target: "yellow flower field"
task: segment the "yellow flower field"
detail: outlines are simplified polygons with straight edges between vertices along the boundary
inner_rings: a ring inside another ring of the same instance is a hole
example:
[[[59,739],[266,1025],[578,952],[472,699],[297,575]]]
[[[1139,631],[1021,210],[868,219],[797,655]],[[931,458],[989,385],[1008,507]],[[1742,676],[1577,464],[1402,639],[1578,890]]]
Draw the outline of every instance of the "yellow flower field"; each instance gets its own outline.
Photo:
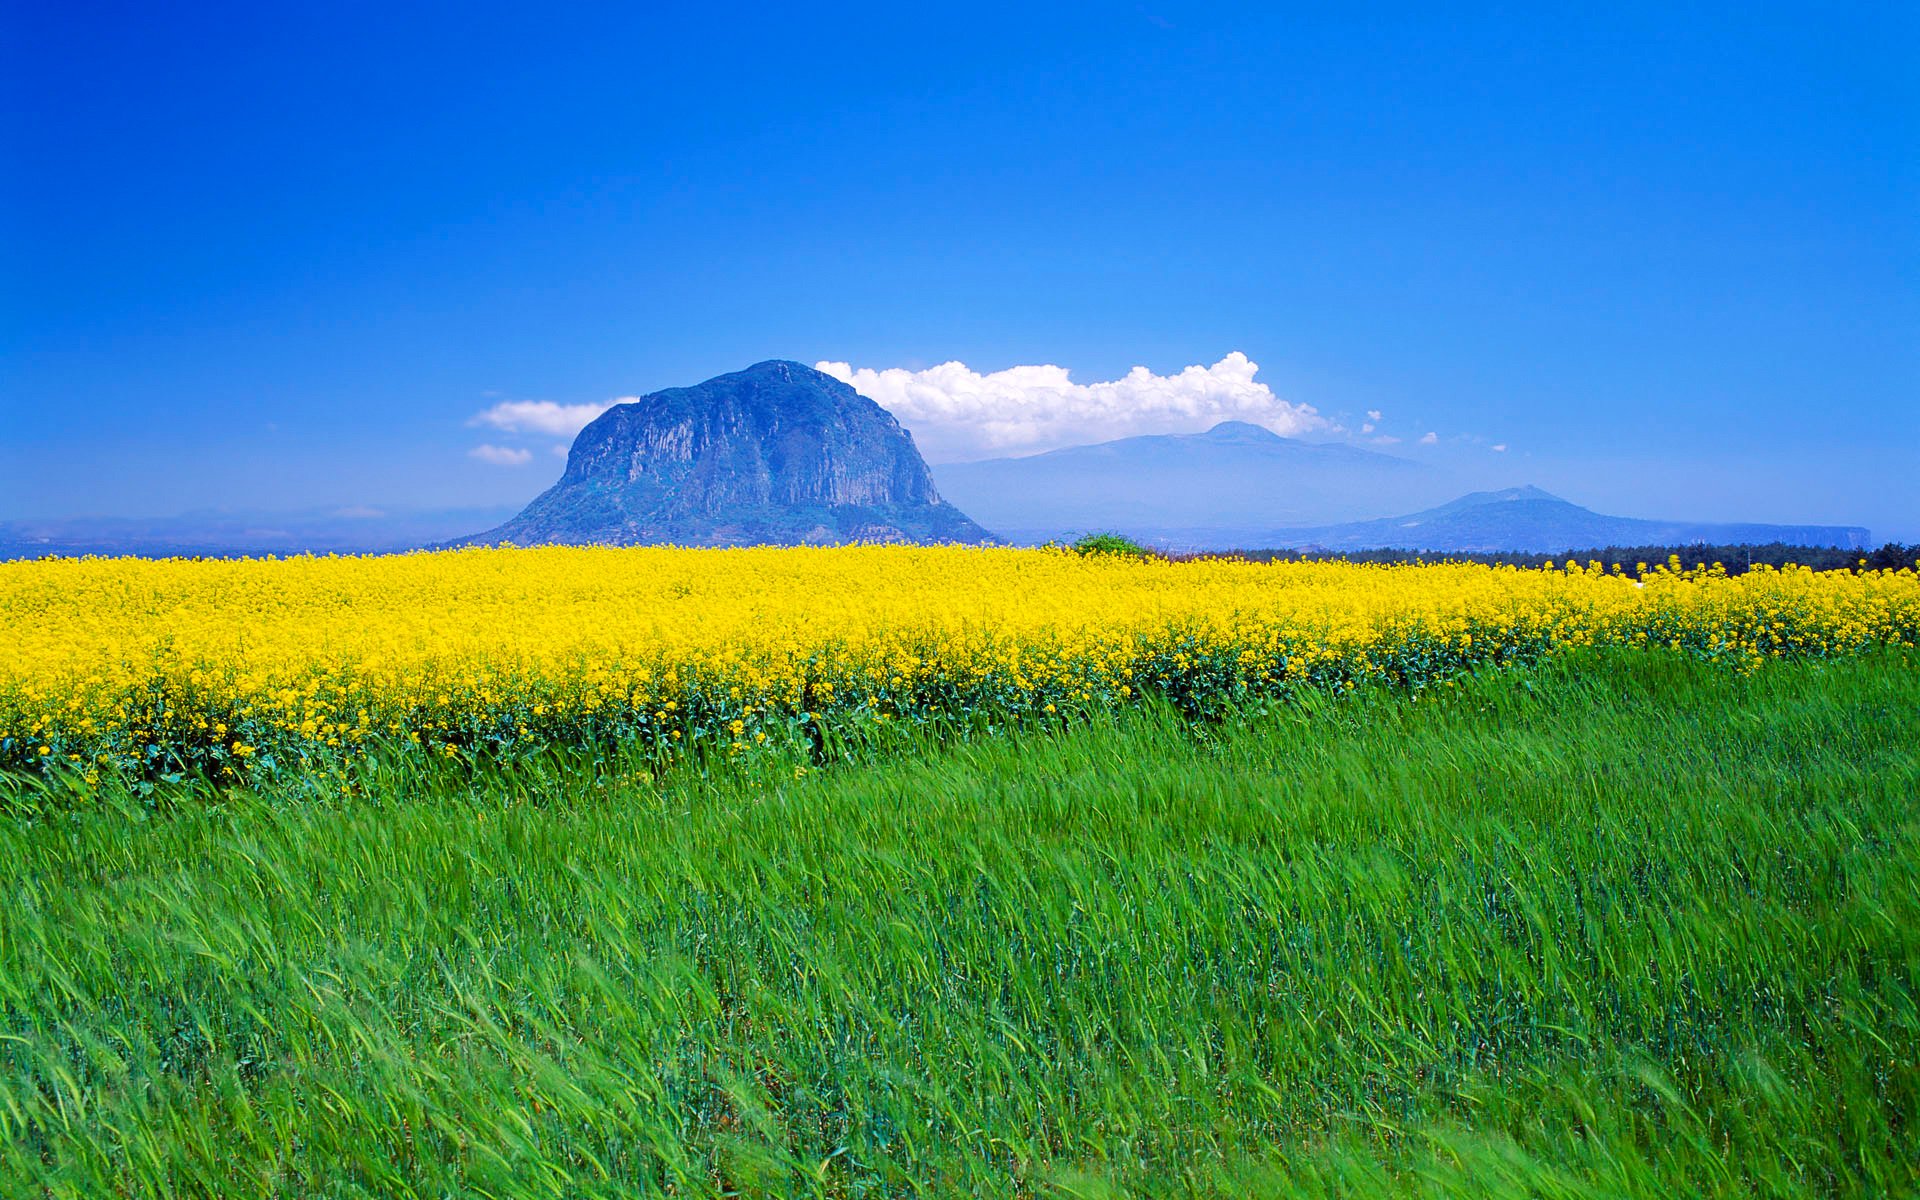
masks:
[[[1043,550],[866,547],[728,550],[566,548],[474,550],[388,557],[221,561],[57,560],[0,564],[0,769],[246,773],[339,763],[378,743],[449,755],[568,741],[643,739],[668,749],[699,742],[741,752],[767,741],[808,737],[821,720],[1002,722],[1160,695],[1196,712],[1283,692],[1301,682],[1342,687],[1374,678],[1419,687],[1477,663],[1523,659],[1583,645],[1663,645],[1749,669],[1769,656],[1835,655],[1920,639],[1920,579],[1914,572],[1684,571],[1662,566],[1636,577],[1586,568],[1522,570],[1461,564],[1409,567],[1142,561]]]

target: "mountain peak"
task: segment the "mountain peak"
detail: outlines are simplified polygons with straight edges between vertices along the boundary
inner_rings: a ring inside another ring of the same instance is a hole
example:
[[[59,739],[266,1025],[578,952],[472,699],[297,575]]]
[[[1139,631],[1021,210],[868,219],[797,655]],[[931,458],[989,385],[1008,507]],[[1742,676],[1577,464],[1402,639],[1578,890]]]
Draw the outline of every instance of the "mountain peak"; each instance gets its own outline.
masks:
[[[707,382],[741,377],[771,381],[808,381],[827,380],[839,382],[812,367],[793,360],[770,359],[755,363],[741,370],[717,377]]]
[[[1211,442],[1240,443],[1259,443],[1285,441],[1281,436],[1264,426],[1255,423],[1237,420],[1226,420],[1216,424],[1200,436]]]
[[[1409,514],[1413,518],[1460,513],[1480,509],[1524,502],[1552,504],[1572,510],[1587,511],[1532,484],[1498,490],[1468,493],[1424,513]]]
[[[833,377],[791,360],[768,360],[693,386],[667,389],[609,409],[582,430],[570,450],[563,478],[509,523],[475,540],[484,542],[721,545],[869,542],[982,542],[991,535],[941,498],[909,433],[883,408]]]
[[[1545,501],[1563,503],[1569,502],[1536,486],[1530,484],[1491,492],[1475,493],[1461,499],[1488,503],[1522,501]]]

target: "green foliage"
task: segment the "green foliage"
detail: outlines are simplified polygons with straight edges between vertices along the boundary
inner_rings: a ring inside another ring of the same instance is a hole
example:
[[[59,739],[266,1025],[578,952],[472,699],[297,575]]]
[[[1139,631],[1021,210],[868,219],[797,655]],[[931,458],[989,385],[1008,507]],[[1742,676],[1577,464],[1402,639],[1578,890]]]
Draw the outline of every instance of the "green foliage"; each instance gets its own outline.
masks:
[[[1068,728],[956,742],[901,728],[845,738],[820,771],[813,753],[691,760],[660,774],[644,759],[550,751],[488,766],[369,763],[364,800],[326,801],[307,792],[105,791],[40,805],[16,795],[0,881],[0,1195],[512,1196],[757,1195],[1692,1196],[1903,1194],[1920,1174],[1920,1018],[1912,966],[1920,959],[1919,658],[1898,651],[1735,674],[1675,652],[1590,654],[1403,691],[1316,692],[1200,727],[1166,707],[1084,715]]]
[[[1072,543],[1069,548],[1082,555],[1108,555],[1128,557],[1150,557],[1154,551],[1118,533],[1106,532],[1085,535]]]

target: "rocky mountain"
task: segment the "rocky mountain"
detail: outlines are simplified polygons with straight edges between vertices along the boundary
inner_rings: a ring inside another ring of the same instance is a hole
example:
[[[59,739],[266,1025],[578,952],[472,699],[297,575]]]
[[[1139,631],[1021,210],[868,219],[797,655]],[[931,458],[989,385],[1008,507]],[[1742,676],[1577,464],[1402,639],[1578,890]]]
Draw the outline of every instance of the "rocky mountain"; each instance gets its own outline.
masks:
[[[1443,505],[1403,516],[1317,527],[1271,530],[1249,546],[1337,550],[1400,549],[1419,551],[1556,553],[1613,546],[1779,543],[1815,547],[1862,548],[1869,544],[1869,531],[1863,527],[1707,523],[1604,516],[1532,486],[1473,493]]]
[[[1244,547],[1248,538],[1286,524],[1321,524],[1434,503],[1460,490],[1442,472],[1408,460],[1354,446],[1283,437],[1257,424],[1228,420],[1201,434],[1139,436],[1029,456],[935,466],[941,492],[1012,542],[1036,542],[1113,529],[1143,540],[1186,548]]]
[[[980,543],[992,536],[941,497],[909,433],[884,409],[836,379],[794,361],[769,361],[689,387],[668,389],[610,409],[586,427],[573,442],[562,478],[511,520],[471,542],[722,545],[833,544],[856,542]]]

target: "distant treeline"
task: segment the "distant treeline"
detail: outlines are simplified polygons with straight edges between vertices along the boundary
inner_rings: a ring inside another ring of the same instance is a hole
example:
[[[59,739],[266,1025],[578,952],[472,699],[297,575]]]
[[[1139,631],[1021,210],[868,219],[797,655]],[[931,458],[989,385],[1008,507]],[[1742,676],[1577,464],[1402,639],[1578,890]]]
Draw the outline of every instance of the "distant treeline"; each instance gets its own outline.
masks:
[[[1914,567],[1920,556],[1920,544],[1904,545],[1889,542],[1875,551],[1830,547],[1811,547],[1774,542],[1762,545],[1677,545],[1613,546],[1555,554],[1523,553],[1429,552],[1389,549],[1355,551],[1295,550],[1253,550],[1174,555],[1178,559],[1235,558],[1259,562],[1284,561],[1342,561],[1378,564],[1464,562],[1532,568],[1563,564],[1570,558],[1583,566],[1595,560],[1610,569],[1617,563],[1624,572],[1634,572],[1640,562],[1657,567],[1676,555],[1685,566],[1720,563],[1731,576],[1757,566],[1781,567],[1791,563],[1818,571],[1855,568],[1894,569]]]

